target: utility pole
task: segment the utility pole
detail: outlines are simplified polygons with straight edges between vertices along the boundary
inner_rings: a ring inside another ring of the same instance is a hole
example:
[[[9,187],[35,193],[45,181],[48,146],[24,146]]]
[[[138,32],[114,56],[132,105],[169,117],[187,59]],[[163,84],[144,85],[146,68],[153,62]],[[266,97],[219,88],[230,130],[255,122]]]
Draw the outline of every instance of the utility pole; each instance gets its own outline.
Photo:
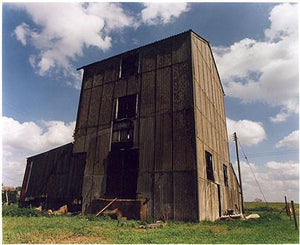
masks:
[[[234,138],[236,151],[236,155],[238,167],[239,180],[240,184],[240,190],[241,198],[242,214],[244,214],[245,213],[244,206],[243,192],[242,183],[241,175],[240,164],[239,158],[238,145],[236,132],[234,132]]]

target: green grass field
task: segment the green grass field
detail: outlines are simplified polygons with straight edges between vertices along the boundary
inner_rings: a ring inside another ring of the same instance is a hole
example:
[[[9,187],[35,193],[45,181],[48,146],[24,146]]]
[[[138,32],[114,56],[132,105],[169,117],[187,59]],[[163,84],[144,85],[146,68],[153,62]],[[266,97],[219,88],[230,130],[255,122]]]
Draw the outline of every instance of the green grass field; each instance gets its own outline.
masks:
[[[94,216],[53,216],[49,217],[38,214],[31,210],[20,211],[15,207],[3,207],[3,243],[224,243],[299,243],[299,231],[295,230],[293,220],[289,219],[284,212],[279,215],[279,211],[285,206],[281,203],[270,203],[268,207],[261,203],[246,203],[246,214],[252,213],[256,213],[260,215],[261,219],[244,221],[240,220],[232,221],[225,221],[190,223],[178,222],[168,222],[163,228],[155,229],[138,229],[141,221],[132,221],[120,222],[104,217],[95,218]],[[35,215],[39,215],[39,217],[31,217]],[[299,209],[297,204],[297,214]]]

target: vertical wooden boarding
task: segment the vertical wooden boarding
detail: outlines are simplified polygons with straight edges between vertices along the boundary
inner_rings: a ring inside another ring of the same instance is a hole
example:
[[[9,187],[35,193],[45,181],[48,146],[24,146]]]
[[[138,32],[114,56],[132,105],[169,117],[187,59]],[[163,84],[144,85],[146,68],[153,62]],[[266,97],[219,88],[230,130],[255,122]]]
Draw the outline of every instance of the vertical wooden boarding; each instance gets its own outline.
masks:
[[[195,170],[196,169],[194,158],[195,144],[193,132],[193,122],[194,124],[193,114],[192,110],[188,111],[173,112],[173,171],[190,170]]]
[[[171,107],[171,91],[172,73],[171,67],[165,67],[167,68],[157,70],[157,75],[156,96],[156,102],[157,104],[156,109],[156,113],[160,114],[163,113],[168,113],[172,110]]]
[[[102,90],[102,86],[98,86],[98,87],[93,88],[91,92],[91,99],[89,108],[88,119],[88,127],[96,127],[98,124],[99,114],[99,110],[101,99]]]
[[[142,117],[153,116],[155,112],[155,72],[154,71],[152,72],[143,73],[142,76],[142,82],[141,101],[141,107],[140,116]]]
[[[192,80],[191,82],[188,75],[189,73],[189,68],[187,63],[180,63],[182,64],[173,65],[173,110],[176,111],[191,108],[193,105],[193,99],[192,92],[193,94],[192,84]]]
[[[113,95],[114,83],[108,83],[103,86],[103,91],[102,96],[100,113],[99,118],[99,122],[100,128],[110,127],[111,118],[112,112],[112,103]]]
[[[157,50],[155,46],[153,46],[149,48],[145,48],[140,54],[140,56],[142,60],[141,65],[142,63],[142,70],[141,68],[142,73],[150,71],[154,71],[156,68],[156,54]]]
[[[157,62],[157,67],[158,69],[163,67],[170,66],[172,62],[172,41],[173,40],[169,40],[171,39],[163,41],[159,46],[158,44]]]
[[[164,220],[173,219],[173,190],[172,177],[172,173],[170,172],[157,172],[156,174],[155,172],[154,197],[155,202],[154,207],[154,218],[157,219],[162,219]]]
[[[157,120],[156,125],[155,150],[155,170],[158,171],[172,171],[172,119],[171,114],[167,113],[165,114],[157,115],[156,120]]]
[[[83,90],[82,93],[81,102],[79,106],[79,116],[78,125],[76,125],[76,128],[80,128],[87,127],[88,114],[90,98],[91,94],[91,89],[86,89],[88,90]]]
[[[197,193],[196,195],[197,186],[195,185],[195,181],[196,175],[195,171],[190,171],[186,172],[174,172],[174,215],[175,215],[174,219],[177,220],[194,221],[198,220],[198,216]]]

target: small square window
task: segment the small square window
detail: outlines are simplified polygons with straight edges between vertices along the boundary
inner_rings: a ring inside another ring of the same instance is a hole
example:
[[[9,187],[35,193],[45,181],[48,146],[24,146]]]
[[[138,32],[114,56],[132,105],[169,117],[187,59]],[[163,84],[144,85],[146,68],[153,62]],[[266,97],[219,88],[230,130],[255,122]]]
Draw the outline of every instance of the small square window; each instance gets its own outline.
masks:
[[[127,77],[138,73],[139,63],[139,54],[133,54],[126,57],[122,58],[121,69],[121,76],[119,77]]]

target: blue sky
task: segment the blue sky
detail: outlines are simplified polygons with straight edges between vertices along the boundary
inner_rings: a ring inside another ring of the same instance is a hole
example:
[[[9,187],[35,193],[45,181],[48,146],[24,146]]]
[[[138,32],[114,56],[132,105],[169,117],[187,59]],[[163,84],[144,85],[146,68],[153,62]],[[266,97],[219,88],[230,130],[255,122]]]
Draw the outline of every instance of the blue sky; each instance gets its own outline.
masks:
[[[83,3],[51,4],[47,3],[33,4],[4,3],[2,13],[3,32],[2,39],[2,50],[3,135],[3,185],[21,185],[27,157],[71,141],[77,113],[81,73],[76,68],[187,30],[192,29],[210,42],[225,91],[226,114],[229,135],[236,131],[245,152],[268,201],[282,201],[285,194],[291,199],[298,200],[299,176],[298,145],[299,129],[298,50],[298,8],[297,4],[279,3],[179,3],[174,4],[142,3]],[[249,168],[242,157],[242,172],[244,183],[245,200],[251,201],[262,197]],[[232,141],[230,144],[231,160],[235,166],[235,158]]]

